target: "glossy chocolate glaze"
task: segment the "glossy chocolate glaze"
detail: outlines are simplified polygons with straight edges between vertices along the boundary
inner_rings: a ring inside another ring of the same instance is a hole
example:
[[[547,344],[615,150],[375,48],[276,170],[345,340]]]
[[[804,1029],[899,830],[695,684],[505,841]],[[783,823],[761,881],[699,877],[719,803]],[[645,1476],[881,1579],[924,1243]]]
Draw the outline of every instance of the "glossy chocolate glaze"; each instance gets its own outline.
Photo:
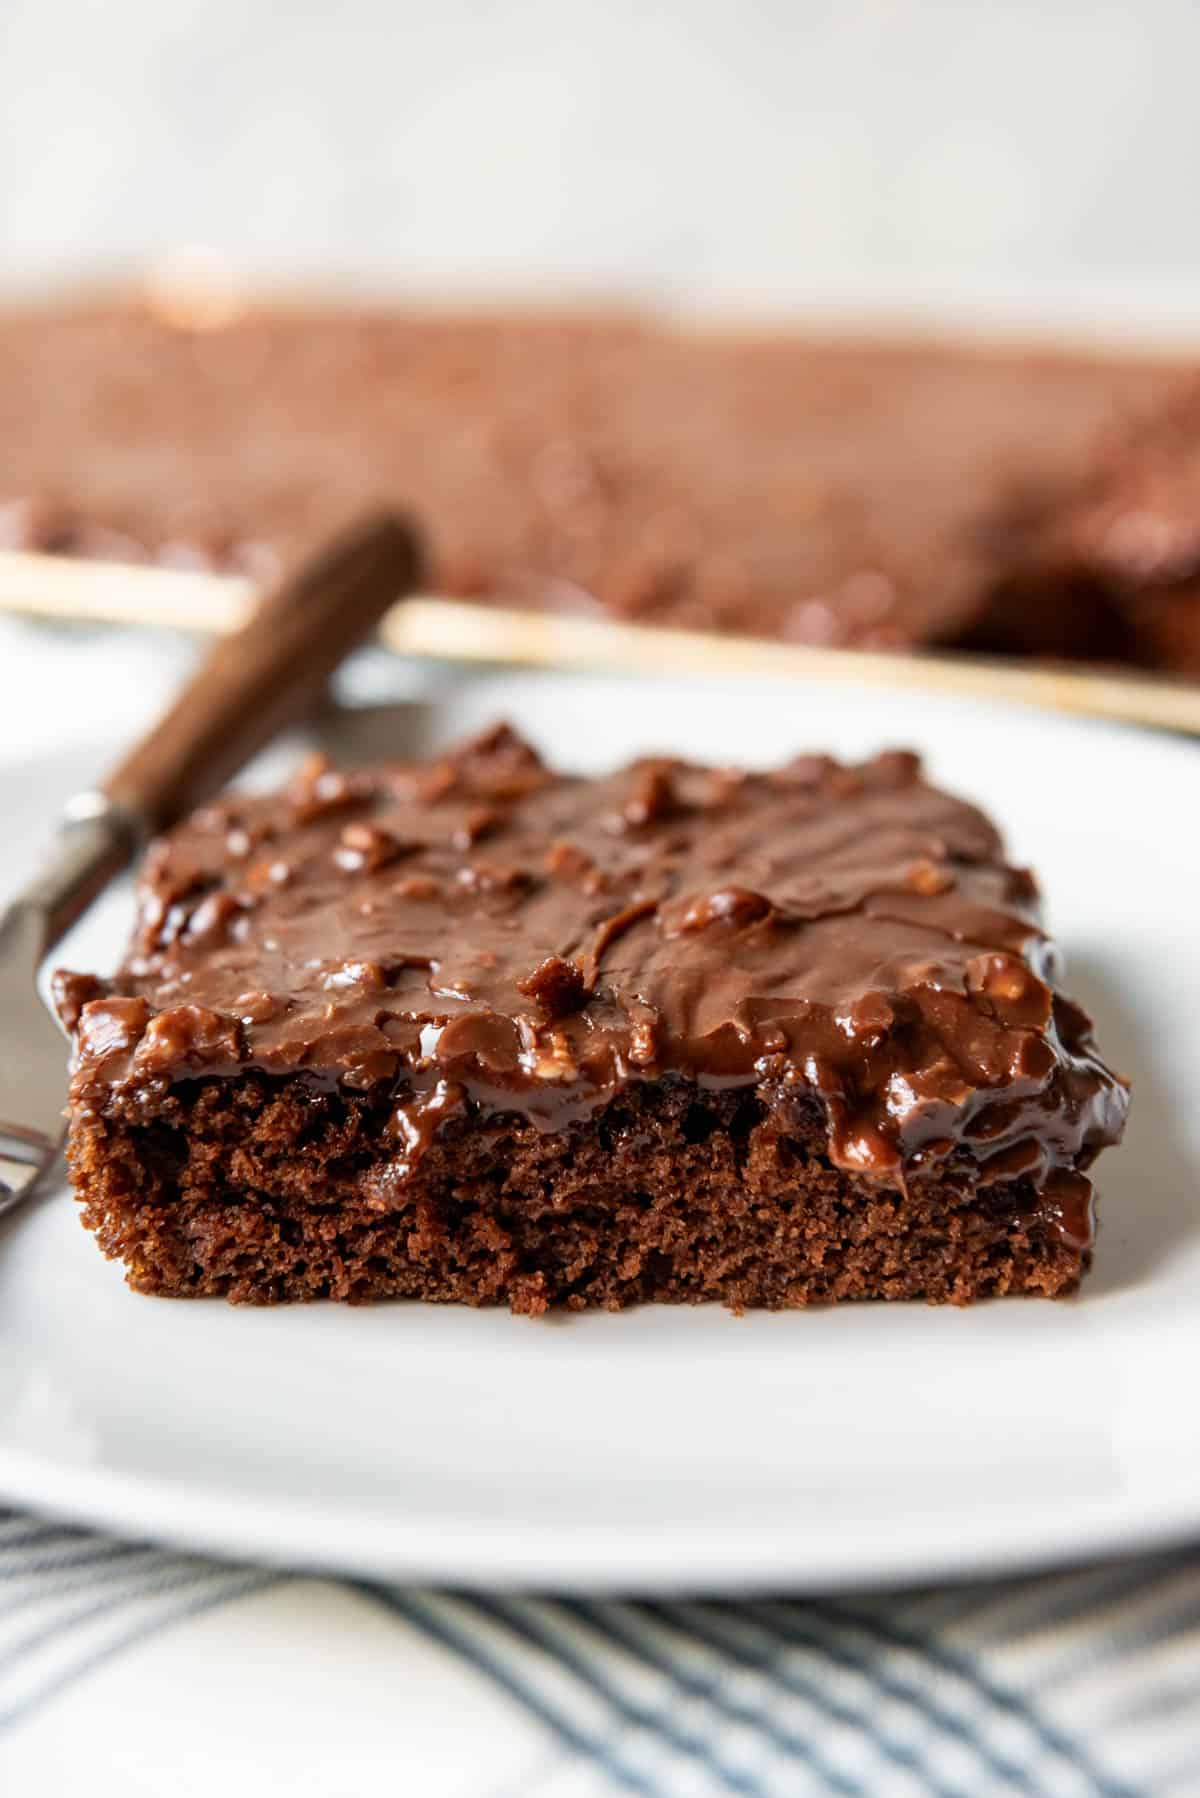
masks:
[[[1090,1189],[1080,1170],[1122,1131],[1128,1091],[1095,1054],[1088,1017],[1055,989],[1055,953],[1039,925],[1033,878],[1006,862],[996,830],[978,810],[923,783],[915,756],[894,751],[855,768],[812,755],[765,774],[650,759],[592,781],[553,772],[506,726],[431,762],[343,772],[313,761],[283,797],[225,797],[151,850],[142,876],[134,941],[114,981],[60,975],[59,1005],[78,1038],[73,1103],[97,1110],[180,1079],[252,1068],[396,1095],[390,1133],[401,1161],[416,1159],[442,1120],[468,1105],[523,1114],[547,1130],[587,1115],[628,1082],[678,1076],[708,1087],[752,1087],[769,1107],[824,1115],[831,1162],[852,1174],[894,1184],[911,1172],[953,1160],[978,1185],[1031,1182],[1066,1235],[1087,1239]]]

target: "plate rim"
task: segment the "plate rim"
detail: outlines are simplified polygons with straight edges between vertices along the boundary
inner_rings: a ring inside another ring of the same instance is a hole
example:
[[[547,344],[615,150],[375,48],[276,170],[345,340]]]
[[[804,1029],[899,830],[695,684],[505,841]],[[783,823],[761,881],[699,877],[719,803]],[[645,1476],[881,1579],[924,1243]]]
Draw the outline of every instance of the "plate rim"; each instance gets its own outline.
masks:
[[[784,1554],[777,1534],[667,1520],[639,1526],[636,1536],[625,1526],[518,1524],[494,1516],[485,1536],[475,1518],[407,1512],[400,1520],[369,1508],[270,1500],[99,1470],[85,1472],[0,1446],[0,1485],[7,1504],[19,1505],[66,1524],[159,1543],[180,1551],[308,1573],[463,1588],[635,1595],[730,1595],[740,1592],[830,1593],[907,1588],[1066,1568],[1126,1553],[1150,1553],[1180,1546],[1200,1532],[1200,1485],[1184,1476],[1168,1488],[1153,1519],[1140,1516],[1136,1543],[1130,1540],[1127,1493],[1073,1501],[1069,1531],[1051,1537],[1035,1510],[995,1507],[1012,1521],[984,1546],[951,1547],[949,1533],[914,1557],[910,1529],[901,1551],[865,1554],[852,1526],[838,1532],[833,1552]]]

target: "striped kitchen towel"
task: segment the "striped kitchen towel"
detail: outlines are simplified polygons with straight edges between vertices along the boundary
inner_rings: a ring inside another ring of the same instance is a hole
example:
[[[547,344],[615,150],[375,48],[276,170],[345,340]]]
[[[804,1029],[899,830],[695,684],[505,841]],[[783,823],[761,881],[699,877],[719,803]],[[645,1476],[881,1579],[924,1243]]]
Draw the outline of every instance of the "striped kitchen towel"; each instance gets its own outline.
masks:
[[[1200,1794],[1200,1553],[1165,1555],[1049,1576],[884,1595],[708,1601],[510,1597],[326,1580],[223,1564],[0,1512],[0,1793],[29,1798],[287,1793],[289,1798],[347,1798],[383,1791],[410,1798],[599,1798],[628,1792],[666,1798],[800,1798],[806,1794],[980,1798],[1017,1793],[1069,1798]]]

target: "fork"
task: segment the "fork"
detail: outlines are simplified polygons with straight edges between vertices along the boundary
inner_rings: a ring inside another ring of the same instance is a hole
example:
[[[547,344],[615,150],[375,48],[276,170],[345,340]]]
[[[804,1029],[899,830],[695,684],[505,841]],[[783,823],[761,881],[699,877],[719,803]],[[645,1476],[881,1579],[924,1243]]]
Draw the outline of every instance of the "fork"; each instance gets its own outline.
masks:
[[[67,1048],[63,1034],[36,990],[36,974],[46,955],[104,887],[130,863],[144,843],[207,798],[310,704],[343,658],[373,630],[391,603],[418,588],[424,563],[417,535],[405,517],[381,510],[354,524],[265,597],[241,626],[211,649],[156,725],[98,787],[70,800],[44,866],[0,915],[0,1216],[34,1194],[56,1162],[61,1148]]]

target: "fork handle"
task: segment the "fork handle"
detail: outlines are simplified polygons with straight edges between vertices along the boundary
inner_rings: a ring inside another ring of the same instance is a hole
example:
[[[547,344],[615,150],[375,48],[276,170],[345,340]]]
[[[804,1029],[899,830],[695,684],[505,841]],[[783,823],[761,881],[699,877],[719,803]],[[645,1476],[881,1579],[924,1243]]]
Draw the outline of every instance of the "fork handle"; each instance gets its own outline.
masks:
[[[159,722],[97,789],[73,799],[47,862],[15,903],[41,915],[42,955],[70,928],[100,890],[130,862],[146,838],[168,827],[219,788],[279,731],[299,717],[347,653],[370,633],[390,604],[414,590],[421,577],[423,558],[416,532],[401,515],[384,510],[355,524],[267,594],[242,626],[214,646]]]
[[[372,631],[391,602],[415,590],[423,562],[415,531],[401,515],[384,510],[365,518],[333,541],[266,596],[239,629],[216,644],[155,727],[102,783],[101,793],[146,836],[168,828],[217,789],[307,707],[348,652]]]

